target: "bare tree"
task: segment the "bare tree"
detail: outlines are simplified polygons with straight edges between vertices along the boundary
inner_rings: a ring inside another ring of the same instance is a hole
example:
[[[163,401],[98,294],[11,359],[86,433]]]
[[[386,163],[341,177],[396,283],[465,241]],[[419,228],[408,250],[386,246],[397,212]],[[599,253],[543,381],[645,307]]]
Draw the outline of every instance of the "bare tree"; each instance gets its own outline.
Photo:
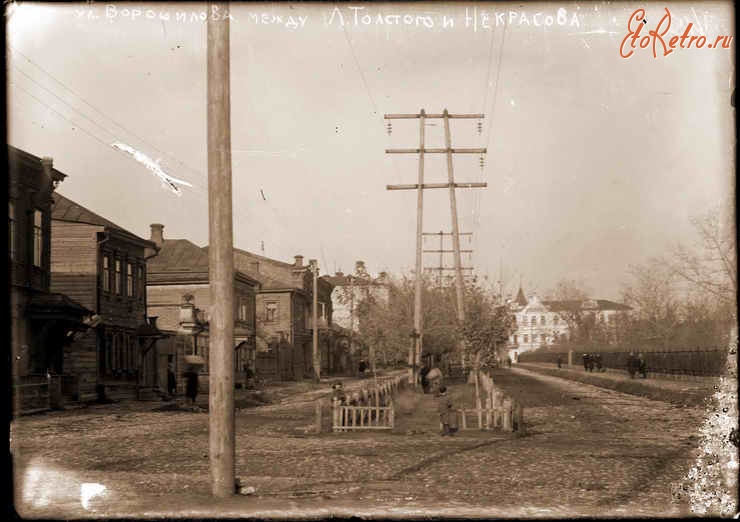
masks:
[[[699,244],[692,249],[680,244],[676,246],[668,259],[667,264],[674,274],[692,285],[697,289],[717,299],[719,303],[730,306],[734,311],[737,292],[737,263],[734,227],[732,223],[722,223],[719,206],[701,215],[694,217],[691,221],[699,236]]]
[[[633,319],[631,327],[632,341],[643,340],[659,340],[666,349],[675,330],[685,316],[685,303],[680,297],[677,286],[677,275],[659,259],[654,259],[644,265],[631,266],[629,272],[632,277],[632,281],[624,286],[623,291],[624,302],[633,308]]]

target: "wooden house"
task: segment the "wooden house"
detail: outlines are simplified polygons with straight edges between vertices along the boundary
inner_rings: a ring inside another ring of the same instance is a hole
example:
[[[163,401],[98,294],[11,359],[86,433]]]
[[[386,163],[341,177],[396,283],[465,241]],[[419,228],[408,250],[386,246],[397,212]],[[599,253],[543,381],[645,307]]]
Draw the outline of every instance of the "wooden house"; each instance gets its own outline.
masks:
[[[10,334],[13,377],[14,407],[16,414],[61,405],[61,390],[65,373],[69,370],[64,357],[65,347],[76,335],[87,330],[86,318],[92,316],[92,311],[64,294],[51,292],[51,249],[52,237],[51,212],[53,192],[66,175],[54,169],[51,158],[42,158],[8,145],[9,173],[9,251],[10,313],[11,323]]]
[[[146,284],[148,260],[157,254],[155,245],[60,194],[55,194],[52,216],[53,237],[51,247],[52,289],[66,294],[95,312],[98,317],[94,331],[80,337],[65,350],[65,366],[74,378],[73,388],[81,401],[93,397],[103,389],[108,396],[122,398],[139,398],[141,389],[154,386],[156,376],[156,359],[154,343],[161,335],[147,318]]]

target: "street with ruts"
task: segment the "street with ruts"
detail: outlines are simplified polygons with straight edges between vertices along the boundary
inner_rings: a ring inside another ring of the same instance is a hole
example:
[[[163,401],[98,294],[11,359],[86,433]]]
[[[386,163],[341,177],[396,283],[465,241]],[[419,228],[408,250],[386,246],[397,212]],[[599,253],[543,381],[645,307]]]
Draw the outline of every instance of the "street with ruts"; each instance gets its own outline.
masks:
[[[660,401],[551,376],[517,366],[511,369],[494,369],[491,375],[497,387],[524,406],[524,430],[515,432],[467,430],[450,437],[441,437],[435,396],[404,388],[394,400],[397,408],[395,428],[386,432],[314,433],[314,401],[330,392],[330,383],[295,383],[265,390],[262,406],[243,403],[236,415],[236,473],[246,494],[219,501],[210,496],[207,413],[164,404],[127,402],[18,418],[12,426],[12,447],[15,463],[17,504],[26,516],[229,515],[258,516],[352,514],[383,515],[424,513],[465,516],[676,515],[686,508],[672,499],[671,484],[682,479],[692,464],[705,411],[696,391],[711,395],[711,383],[686,383],[686,391],[695,391],[688,403],[679,392],[673,402]],[[449,393],[456,405],[473,407],[472,386],[461,382],[449,385]],[[80,494],[82,484],[99,484],[105,488],[82,504]],[[359,379],[347,379],[345,390],[363,384]]]

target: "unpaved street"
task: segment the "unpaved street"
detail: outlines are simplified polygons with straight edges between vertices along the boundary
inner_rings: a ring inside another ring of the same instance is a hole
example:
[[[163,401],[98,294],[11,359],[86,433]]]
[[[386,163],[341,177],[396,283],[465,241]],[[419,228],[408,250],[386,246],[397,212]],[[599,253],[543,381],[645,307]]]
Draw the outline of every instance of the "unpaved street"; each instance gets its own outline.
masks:
[[[21,418],[12,428],[20,513],[27,516],[226,515],[284,516],[291,514],[326,516],[331,513],[376,515],[433,513],[466,516],[666,515],[680,513],[682,507],[671,502],[670,484],[688,471],[704,410],[682,407],[521,370],[498,370],[492,375],[496,384],[525,405],[526,435],[466,431],[453,438],[439,437],[433,397],[407,393],[397,399],[397,426],[393,433],[310,434],[314,411],[304,396],[275,405],[243,410],[237,414],[237,474],[256,494],[217,502],[209,496],[207,414],[193,412],[132,410],[121,405]],[[90,500],[86,511],[79,500],[81,483],[102,483],[107,491]],[[471,401],[466,385],[452,386],[455,401]]]

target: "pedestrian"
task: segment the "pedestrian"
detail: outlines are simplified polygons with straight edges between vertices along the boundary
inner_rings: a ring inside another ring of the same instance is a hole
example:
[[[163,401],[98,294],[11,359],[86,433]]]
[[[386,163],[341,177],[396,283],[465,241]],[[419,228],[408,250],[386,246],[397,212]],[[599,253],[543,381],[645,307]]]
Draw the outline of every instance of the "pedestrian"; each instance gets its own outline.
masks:
[[[425,362],[420,371],[420,379],[423,393],[428,393],[429,389],[429,381],[426,375],[432,370]]]
[[[442,371],[438,368],[433,368],[426,374],[426,378],[429,391],[434,392],[438,391],[442,385]]]
[[[508,368],[511,368],[512,361],[510,356],[507,356],[507,358],[506,363]]]
[[[451,400],[447,394],[446,386],[442,386],[439,388],[438,401],[438,410],[441,426],[442,424],[441,436],[447,435],[452,436],[458,431],[457,418],[457,413]]]
[[[245,389],[254,389],[254,379],[255,375],[253,370],[252,370],[249,361],[244,365],[243,369],[245,377]]]
[[[601,372],[602,370],[602,361],[601,354],[595,354],[594,357],[594,361],[597,372]]]
[[[338,403],[342,405],[346,403],[346,396],[343,390],[343,385],[339,380],[332,385],[332,401]]]
[[[589,354],[585,353],[584,353],[582,357],[583,361],[584,371],[588,371],[589,365],[589,358],[590,358]]]
[[[645,358],[642,353],[638,353],[638,360],[636,365],[639,372],[642,378],[646,378],[647,368],[647,366]]]
[[[366,369],[367,369],[367,364],[364,359],[361,359],[359,363],[358,368],[359,375],[360,377],[364,377]]]
[[[630,352],[627,359],[627,370],[630,376],[630,378],[634,378],[635,374],[639,368],[639,361],[635,357],[634,352]]]
[[[557,358],[557,368],[560,369],[562,363],[560,355],[558,355]]]
[[[184,373],[184,376],[186,380],[186,396],[194,407],[196,399],[198,392],[198,373],[194,367],[191,364]]]
[[[174,362],[169,362],[167,370],[167,388],[169,397],[174,397],[176,394],[176,378],[174,370]]]

